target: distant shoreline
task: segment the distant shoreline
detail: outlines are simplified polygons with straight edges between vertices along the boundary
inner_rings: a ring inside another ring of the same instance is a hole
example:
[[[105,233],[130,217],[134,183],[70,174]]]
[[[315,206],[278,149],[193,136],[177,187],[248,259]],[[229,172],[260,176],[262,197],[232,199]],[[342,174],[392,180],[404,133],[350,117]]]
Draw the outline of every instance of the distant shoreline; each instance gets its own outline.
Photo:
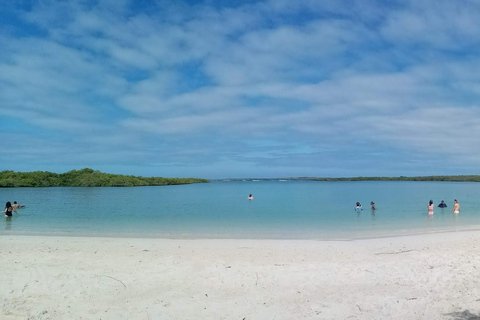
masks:
[[[288,177],[266,178],[228,178],[218,179],[184,178],[144,177],[127,175],[103,173],[89,168],[78,170],[72,170],[61,174],[45,171],[23,172],[18,172],[5,170],[0,172],[0,188],[31,187],[121,187],[154,186],[178,185],[198,183],[207,183],[211,181],[306,181],[333,182],[364,181],[414,181],[457,182],[480,182],[480,175],[449,175],[427,176],[416,176],[410,177],[406,176],[390,177],[366,177],[362,176],[356,177]]]
[[[340,181],[436,181],[459,182],[480,182],[480,175],[458,175],[454,176],[421,176],[409,177],[405,176],[393,177],[328,177],[292,177],[284,178],[286,177],[276,178],[238,178],[216,179],[211,179],[211,181],[328,181],[333,181],[331,182]]]

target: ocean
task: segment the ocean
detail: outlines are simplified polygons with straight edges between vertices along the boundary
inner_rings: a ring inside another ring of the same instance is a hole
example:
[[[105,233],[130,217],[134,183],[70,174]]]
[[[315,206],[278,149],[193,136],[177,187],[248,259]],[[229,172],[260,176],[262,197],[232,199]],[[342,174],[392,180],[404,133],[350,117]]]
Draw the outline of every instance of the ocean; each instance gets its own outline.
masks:
[[[39,235],[180,238],[234,238],[343,240],[456,230],[480,229],[480,183],[458,182],[401,182],[397,181],[337,182],[293,181],[261,180],[257,181],[215,181],[205,184],[121,188],[99,187],[4,188],[0,189],[0,198],[3,202],[16,201],[27,206],[10,218],[2,218],[0,225],[0,235]],[[434,216],[427,216],[427,202],[432,199],[435,204]],[[458,199],[461,206],[461,214],[452,213],[453,199]],[[358,200],[364,207],[360,214],[355,213],[355,204]],[[446,201],[448,208],[436,208],[441,199]],[[374,201],[377,207],[375,211],[370,210],[370,201]],[[254,200],[247,200],[249,194],[253,194]]]

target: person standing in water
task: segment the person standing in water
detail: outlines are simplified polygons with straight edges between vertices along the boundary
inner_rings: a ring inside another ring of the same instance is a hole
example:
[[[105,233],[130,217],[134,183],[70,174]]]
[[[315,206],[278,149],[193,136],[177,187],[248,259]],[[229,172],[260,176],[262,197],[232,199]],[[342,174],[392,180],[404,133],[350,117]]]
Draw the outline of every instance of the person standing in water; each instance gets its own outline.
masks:
[[[6,203],[4,212],[6,217],[11,217],[12,215],[13,208],[10,201],[7,201]]]
[[[363,209],[360,203],[361,202],[356,202],[356,206],[355,210],[357,213],[357,214],[361,213],[361,212]]]
[[[428,210],[428,214],[431,215],[435,214],[434,213],[433,211],[434,207],[433,202],[434,201],[430,200],[428,206],[427,205]]]
[[[454,212],[456,214],[458,214],[460,211],[460,206],[456,198],[454,201],[453,213]]]
[[[376,207],[374,202],[372,201],[370,202],[371,208],[372,210],[376,210]]]
[[[248,200],[253,200],[253,196],[254,195],[250,194],[249,193]]]

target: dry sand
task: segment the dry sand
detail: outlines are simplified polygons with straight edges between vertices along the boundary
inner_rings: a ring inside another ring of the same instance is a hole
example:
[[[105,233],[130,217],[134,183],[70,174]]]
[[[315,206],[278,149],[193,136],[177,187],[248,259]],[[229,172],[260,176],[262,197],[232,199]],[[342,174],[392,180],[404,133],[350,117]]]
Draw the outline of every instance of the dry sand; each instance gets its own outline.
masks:
[[[480,319],[480,232],[469,231],[377,239],[348,241],[272,240],[186,240],[64,237],[0,236],[2,243],[0,251],[0,319],[262,319]]]

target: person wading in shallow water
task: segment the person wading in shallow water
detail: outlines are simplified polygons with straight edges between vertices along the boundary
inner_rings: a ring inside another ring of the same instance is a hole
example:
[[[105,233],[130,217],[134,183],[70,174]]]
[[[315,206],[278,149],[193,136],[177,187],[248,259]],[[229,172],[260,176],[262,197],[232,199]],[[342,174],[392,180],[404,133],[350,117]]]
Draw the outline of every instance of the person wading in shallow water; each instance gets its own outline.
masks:
[[[14,201],[13,206],[12,204],[13,210],[14,212],[19,213],[16,211],[20,208],[24,208],[26,206],[22,205],[20,205],[16,202],[18,201]]]
[[[428,213],[429,215],[433,215],[434,214],[433,209],[434,207],[433,202],[434,201],[430,200],[428,206],[427,205],[428,211]]]
[[[12,215],[13,208],[10,202],[11,201],[7,201],[6,203],[4,212],[6,217],[11,217]]]
[[[356,206],[355,210],[357,214],[361,213],[361,212],[363,209],[360,203],[361,202],[356,202]]]
[[[460,206],[456,198],[454,201],[453,213],[454,212],[456,214],[458,214],[460,211]]]

